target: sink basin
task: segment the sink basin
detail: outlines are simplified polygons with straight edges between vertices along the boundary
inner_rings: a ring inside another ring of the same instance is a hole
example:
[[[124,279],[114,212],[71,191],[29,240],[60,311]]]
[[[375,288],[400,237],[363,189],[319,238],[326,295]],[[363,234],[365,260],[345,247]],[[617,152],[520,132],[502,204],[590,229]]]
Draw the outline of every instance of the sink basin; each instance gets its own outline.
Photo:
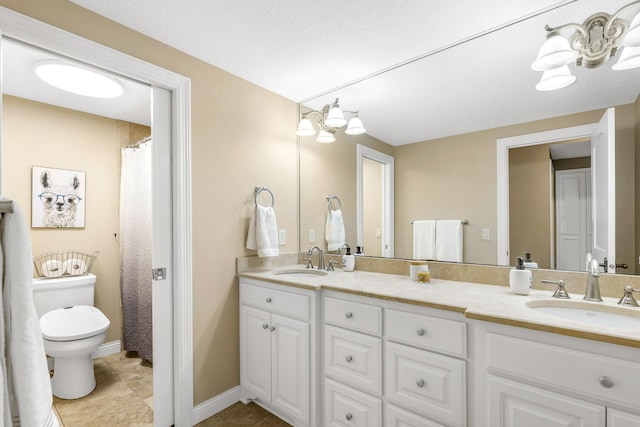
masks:
[[[620,307],[596,304],[592,304],[578,301],[568,301],[560,300],[556,301],[542,300],[537,301],[531,301],[527,303],[528,307],[539,312],[561,318],[609,327],[628,329],[640,329],[640,310],[628,309]]]
[[[317,276],[326,276],[328,273],[322,270],[308,269],[291,269],[285,270],[277,271],[272,274],[281,276],[279,275],[285,276],[288,278],[305,278]]]

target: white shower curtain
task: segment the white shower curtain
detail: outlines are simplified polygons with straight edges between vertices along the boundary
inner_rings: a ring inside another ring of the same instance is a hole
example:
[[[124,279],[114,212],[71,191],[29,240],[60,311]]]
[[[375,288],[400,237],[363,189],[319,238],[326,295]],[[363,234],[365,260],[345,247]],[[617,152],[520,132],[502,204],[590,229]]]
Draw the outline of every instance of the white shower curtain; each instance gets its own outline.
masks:
[[[122,148],[121,186],[120,191],[120,231],[121,291],[123,315],[123,343],[125,351],[136,351],[141,358],[152,362],[152,222],[151,177],[151,141],[134,148]]]

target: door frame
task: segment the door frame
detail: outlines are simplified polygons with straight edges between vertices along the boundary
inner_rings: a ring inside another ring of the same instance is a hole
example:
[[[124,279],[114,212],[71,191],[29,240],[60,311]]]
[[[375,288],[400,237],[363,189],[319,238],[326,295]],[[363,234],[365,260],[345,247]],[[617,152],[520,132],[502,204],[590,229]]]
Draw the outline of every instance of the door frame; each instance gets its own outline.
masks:
[[[566,140],[582,138],[590,138],[596,124],[583,125],[509,137],[496,139],[497,151],[497,260],[497,265],[510,266],[509,255],[509,149],[535,145],[559,142]]]
[[[191,166],[191,100],[190,79],[173,72],[24,15],[0,6],[0,27],[3,36],[66,56],[132,79],[169,90],[172,94],[172,144],[172,184],[173,204],[172,208],[173,224],[172,237],[173,305],[173,350],[173,392],[174,422],[176,426],[191,426],[193,417],[193,346],[192,323],[192,283]]]

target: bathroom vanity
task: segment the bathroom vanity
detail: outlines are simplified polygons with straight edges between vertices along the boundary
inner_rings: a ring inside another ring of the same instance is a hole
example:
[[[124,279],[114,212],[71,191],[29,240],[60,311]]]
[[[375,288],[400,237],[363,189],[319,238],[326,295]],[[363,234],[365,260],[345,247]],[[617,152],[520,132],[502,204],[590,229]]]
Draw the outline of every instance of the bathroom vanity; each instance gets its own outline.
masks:
[[[406,276],[359,271],[351,272],[335,271],[323,276],[303,274],[276,275],[278,270],[240,272],[241,374],[242,399],[255,401],[296,426],[536,427],[557,426],[640,427],[640,330],[566,319],[540,312],[531,307],[556,304],[550,292],[533,290],[528,296],[513,295],[507,287],[433,279],[431,283],[419,283]],[[640,319],[640,308],[621,312],[634,320]],[[619,310],[613,298],[606,298],[603,304]],[[580,295],[571,295],[574,301],[581,301]],[[287,271],[304,267],[288,266]]]

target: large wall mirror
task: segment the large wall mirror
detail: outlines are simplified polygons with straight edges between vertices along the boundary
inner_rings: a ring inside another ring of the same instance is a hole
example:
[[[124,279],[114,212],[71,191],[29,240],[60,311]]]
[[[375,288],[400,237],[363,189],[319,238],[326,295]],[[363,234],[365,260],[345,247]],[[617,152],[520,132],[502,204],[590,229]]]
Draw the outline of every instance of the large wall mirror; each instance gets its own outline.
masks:
[[[303,103],[301,109],[317,109],[339,96],[346,109],[358,109],[366,128],[376,117],[375,108],[386,101],[374,88],[385,87],[387,91],[395,90],[394,81],[407,78],[407,67],[419,67],[424,70],[424,79],[415,82],[414,93],[405,93],[403,109],[412,109],[412,102],[424,88],[426,78],[435,78],[431,70],[437,69],[444,85],[449,85],[461,65],[477,68],[478,82],[457,82],[461,89],[450,88],[450,99],[437,99],[438,105],[421,112],[425,122],[458,122],[459,132],[434,136],[419,140],[409,139],[399,142],[388,135],[396,128],[399,135],[407,135],[403,128],[412,124],[400,121],[389,130],[351,137],[338,132],[334,144],[317,144],[313,138],[300,137],[300,250],[310,248],[310,230],[316,230],[315,243],[322,245],[327,194],[338,194],[342,201],[347,243],[352,247],[358,244],[358,228],[363,227],[362,235],[375,235],[382,226],[380,222],[366,225],[358,219],[358,145],[368,147],[394,158],[394,209],[393,214],[394,258],[412,259],[412,221],[423,219],[452,219],[469,220],[463,228],[463,263],[512,265],[515,257],[529,251],[542,268],[576,269],[558,261],[557,226],[563,222],[555,213],[555,169],[562,170],[566,166],[554,166],[551,146],[561,143],[587,142],[587,137],[550,142],[541,149],[546,178],[543,182],[532,176],[527,184],[516,184],[516,191],[524,198],[543,188],[547,203],[532,214],[546,219],[549,224],[540,230],[530,221],[524,226],[512,217],[503,218],[505,206],[500,191],[515,191],[508,186],[499,190],[509,175],[500,170],[498,152],[501,140],[562,129],[596,126],[609,107],[615,107],[615,189],[609,200],[617,200],[619,205],[609,222],[616,237],[614,264],[626,264],[627,268],[610,269],[621,274],[637,274],[640,251],[640,197],[636,196],[640,185],[640,136],[640,68],[622,73],[611,70],[611,64],[594,69],[575,71],[580,84],[552,92],[538,92],[534,88],[540,76],[528,68],[541,42],[528,50],[509,41],[518,38],[519,31],[534,27],[542,31],[546,23],[554,22],[555,10],[511,25],[427,57],[406,66],[377,75]],[[501,54],[526,56],[527,66],[508,71],[530,82],[531,93],[519,95],[516,105],[511,100],[508,85],[485,95],[487,110],[500,112],[486,117],[483,109],[468,110],[464,99],[484,91],[483,84],[489,85],[490,73],[499,66]],[[492,46],[501,46],[496,55],[477,56],[478,44],[488,42]],[[581,22],[592,10],[584,11],[576,3],[571,12],[579,14],[572,20]],[[604,6],[592,1],[581,2],[597,13]],[[624,88],[627,96],[622,100],[611,95],[618,88]],[[540,114],[534,105],[548,105],[547,114]],[[484,123],[472,129],[466,125],[479,119]],[[522,235],[509,231],[509,226],[518,226]],[[369,250],[365,245],[364,255],[382,256]],[[609,202],[594,203],[609,210]],[[513,236],[515,241],[503,240],[505,234]],[[543,244],[533,237],[545,236]],[[525,153],[521,158],[533,157]],[[580,154],[574,157],[591,157]]]

